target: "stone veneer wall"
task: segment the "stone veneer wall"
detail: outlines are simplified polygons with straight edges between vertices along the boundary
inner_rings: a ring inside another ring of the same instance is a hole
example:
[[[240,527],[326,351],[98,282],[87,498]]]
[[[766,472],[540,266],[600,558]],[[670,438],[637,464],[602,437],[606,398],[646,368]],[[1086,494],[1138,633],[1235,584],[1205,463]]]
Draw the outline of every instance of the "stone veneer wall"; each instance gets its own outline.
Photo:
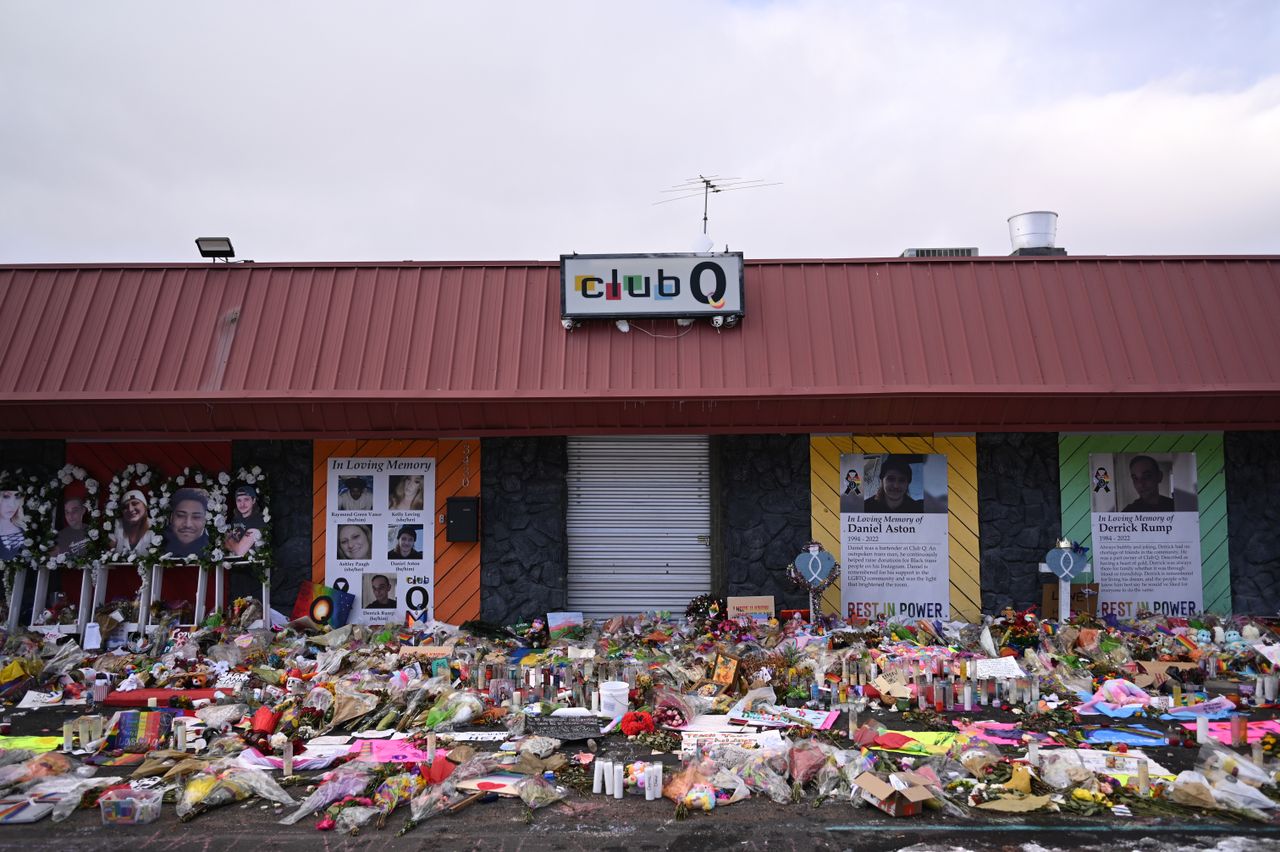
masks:
[[[713,450],[719,457],[725,595],[773,595],[778,608],[807,608],[809,595],[786,579],[785,569],[811,538],[811,499],[809,435],[726,435],[713,440]]]
[[[1274,616],[1280,609],[1280,431],[1236,432],[1224,432],[1225,475],[1228,518],[1228,541],[1232,595],[1233,613]]]
[[[1044,575],[1038,573],[1038,564],[1061,536],[1061,500],[1057,433],[981,433],[977,434],[979,525],[979,543],[983,612],[995,614],[1007,606],[1022,608],[1040,603]]]
[[[232,442],[231,476],[242,467],[260,466],[267,478],[272,546],[274,554],[271,595],[272,608],[290,617],[301,583],[312,578],[313,448],[310,440],[237,440]],[[260,597],[261,587],[248,571],[235,571],[228,574],[228,601],[240,596]]]
[[[565,609],[567,597],[567,439],[562,436],[481,439],[481,618],[500,625],[526,621],[535,616]]]

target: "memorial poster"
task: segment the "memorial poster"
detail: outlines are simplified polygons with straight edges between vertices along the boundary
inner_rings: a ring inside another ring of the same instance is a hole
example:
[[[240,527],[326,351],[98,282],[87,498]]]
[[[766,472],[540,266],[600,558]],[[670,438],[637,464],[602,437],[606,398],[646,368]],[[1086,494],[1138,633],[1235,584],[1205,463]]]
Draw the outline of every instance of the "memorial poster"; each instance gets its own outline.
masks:
[[[402,623],[409,625],[432,621],[434,606],[434,522],[435,460],[431,458],[330,458],[328,467],[325,584],[352,594],[356,600],[349,621],[367,624]]]
[[[945,454],[843,454],[840,468],[841,608],[844,615],[868,618],[950,618],[950,607],[947,462]]]
[[[1089,455],[1093,574],[1099,585],[1098,614],[1131,617],[1144,610],[1170,616],[1188,616],[1203,610],[1203,592],[1196,454],[1192,452],[1094,453]]]

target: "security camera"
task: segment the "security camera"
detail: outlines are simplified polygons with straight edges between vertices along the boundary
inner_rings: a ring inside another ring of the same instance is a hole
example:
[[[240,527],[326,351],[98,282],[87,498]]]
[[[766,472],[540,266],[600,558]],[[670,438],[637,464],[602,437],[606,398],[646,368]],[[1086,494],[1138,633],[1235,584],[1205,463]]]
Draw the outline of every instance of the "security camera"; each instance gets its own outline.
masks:
[[[722,315],[717,315],[711,318],[711,323],[713,327],[718,328],[722,327],[725,323],[725,317]]]
[[[562,319],[562,324],[563,328],[567,331],[572,331],[576,324],[574,320],[567,318]]]

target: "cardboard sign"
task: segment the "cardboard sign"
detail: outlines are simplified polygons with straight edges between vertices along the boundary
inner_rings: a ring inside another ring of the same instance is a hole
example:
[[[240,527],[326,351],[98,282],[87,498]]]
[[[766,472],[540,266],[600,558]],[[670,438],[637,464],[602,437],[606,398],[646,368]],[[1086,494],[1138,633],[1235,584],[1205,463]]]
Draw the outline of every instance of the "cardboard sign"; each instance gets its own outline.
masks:
[[[433,645],[423,646],[406,646],[402,645],[397,652],[400,657],[421,657],[431,659],[441,659],[448,658],[452,652],[452,648],[445,646],[437,646]]]
[[[775,600],[773,596],[741,596],[727,598],[727,615],[728,619],[748,618],[756,622],[766,622],[773,617],[775,610]]]
[[[749,749],[782,750],[785,746],[781,733],[775,730],[771,730],[758,733],[709,731],[705,732],[681,732],[682,743],[679,752],[680,756],[685,757],[693,755],[700,745],[704,750],[717,746],[731,745]]]
[[[601,737],[600,724],[593,716],[527,716],[526,721],[526,731],[530,734],[555,738],[567,742]]]
[[[1073,584],[1071,596],[1071,612],[1076,613],[1085,613],[1091,616],[1096,616],[1098,607],[1099,583],[1090,584]],[[1042,600],[1041,611],[1047,617],[1056,617],[1059,605],[1059,585],[1056,581],[1043,585],[1042,590]]]

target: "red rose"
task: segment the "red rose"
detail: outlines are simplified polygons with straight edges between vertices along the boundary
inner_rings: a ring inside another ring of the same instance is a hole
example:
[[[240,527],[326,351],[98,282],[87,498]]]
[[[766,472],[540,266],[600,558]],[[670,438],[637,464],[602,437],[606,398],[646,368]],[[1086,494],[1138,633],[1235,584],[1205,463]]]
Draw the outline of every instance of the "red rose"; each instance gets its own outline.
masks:
[[[652,732],[656,729],[652,716],[646,712],[633,712],[625,713],[620,724],[622,732],[627,736],[633,736],[643,733]]]

